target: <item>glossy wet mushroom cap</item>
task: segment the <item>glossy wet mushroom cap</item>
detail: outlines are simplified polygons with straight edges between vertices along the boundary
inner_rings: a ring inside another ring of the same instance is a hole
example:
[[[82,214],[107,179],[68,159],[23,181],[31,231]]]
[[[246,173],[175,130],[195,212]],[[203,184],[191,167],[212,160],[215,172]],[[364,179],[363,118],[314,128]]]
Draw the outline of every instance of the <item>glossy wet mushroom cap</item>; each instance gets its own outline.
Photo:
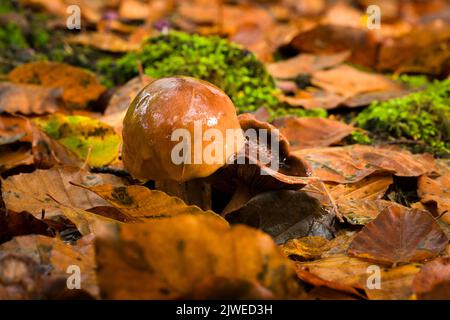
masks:
[[[230,157],[242,148],[244,140],[237,117],[235,108],[229,97],[221,90],[208,82],[188,77],[171,77],[157,80],[145,87],[137,96],[131,104],[124,119],[123,134],[123,150],[122,154],[124,166],[133,177],[141,179],[162,180],[170,180],[182,182],[197,178],[207,177],[223,166]],[[214,155],[214,163],[208,163],[202,155],[212,143],[217,143],[219,152],[205,153]],[[222,134],[223,140],[206,141],[202,135],[209,129],[215,129],[214,134]],[[189,143],[190,149],[190,161],[187,153],[177,152],[173,153],[176,146],[180,147],[183,139]],[[236,139],[226,139],[226,129],[236,130]],[[176,130],[180,134],[189,133],[189,139],[173,135]],[[184,163],[178,164],[173,155],[184,158]],[[200,160],[201,163],[195,163],[195,159]]]

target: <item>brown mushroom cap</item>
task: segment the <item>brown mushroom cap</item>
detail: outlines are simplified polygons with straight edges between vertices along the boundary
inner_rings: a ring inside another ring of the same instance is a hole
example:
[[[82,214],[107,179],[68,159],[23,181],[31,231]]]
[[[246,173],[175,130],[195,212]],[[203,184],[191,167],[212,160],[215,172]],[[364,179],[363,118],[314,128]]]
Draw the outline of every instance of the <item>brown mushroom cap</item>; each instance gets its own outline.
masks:
[[[158,180],[174,180],[180,182],[208,176],[224,165],[231,156],[242,148],[244,140],[237,117],[235,108],[229,97],[221,90],[208,82],[188,77],[171,77],[157,80],[145,87],[136,97],[131,104],[124,119],[123,134],[123,150],[122,155],[125,168],[136,178]],[[220,147],[223,153],[215,163],[209,164],[202,160],[199,164],[194,163],[194,144],[201,145],[203,150],[212,143],[201,136],[194,134],[194,123],[201,127],[203,133],[208,129],[217,129],[222,133],[223,143]],[[175,164],[171,156],[173,148],[181,143],[181,140],[171,141],[172,134],[177,129],[188,129],[190,136],[191,163]],[[232,141],[226,139],[226,129],[239,130],[236,139]]]

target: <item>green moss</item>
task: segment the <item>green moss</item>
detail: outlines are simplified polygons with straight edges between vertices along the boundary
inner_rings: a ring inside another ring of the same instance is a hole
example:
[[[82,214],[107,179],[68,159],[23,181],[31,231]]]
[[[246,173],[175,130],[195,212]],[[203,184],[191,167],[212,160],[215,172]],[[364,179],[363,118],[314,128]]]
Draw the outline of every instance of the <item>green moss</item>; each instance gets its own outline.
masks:
[[[11,22],[0,28],[0,49],[5,50],[9,48],[23,49],[28,47],[28,44],[20,28],[14,23]]]
[[[272,120],[276,118],[283,117],[291,115],[299,117],[307,117],[326,118],[328,114],[326,110],[321,108],[310,109],[294,108],[290,107],[286,105],[280,105],[280,106],[271,110],[270,111],[270,120]]]
[[[369,145],[373,143],[373,140],[367,132],[363,130],[354,130],[346,139],[347,143],[352,144],[360,144]]]
[[[422,91],[410,94],[404,97],[399,98],[380,103],[376,102],[360,113],[356,118],[356,125],[371,132],[377,139],[394,140],[400,144],[404,144],[410,148],[413,152],[432,152],[439,156],[448,157],[450,153],[450,80],[446,80],[441,82],[436,81],[428,86]]]
[[[244,112],[252,111],[264,106],[271,110],[277,107],[279,103],[275,95],[277,91],[274,80],[261,62],[257,60],[254,54],[235,44],[216,36],[206,37],[173,31],[166,35],[161,35],[147,40],[139,51],[130,53],[112,63],[105,63],[102,69],[107,69],[111,78],[118,85],[138,74],[138,64],[141,63],[145,74],[155,78],[178,75],[187,75],[209,81],[224,90],[231,98],[239,111]]]
[[[404,85],[408,88],[410,89],[414,89],[421,88],[426,86],[430,83],[428,77],[424,75],[411,75],[403,74],[399,76],[398,75],[397,81]]]

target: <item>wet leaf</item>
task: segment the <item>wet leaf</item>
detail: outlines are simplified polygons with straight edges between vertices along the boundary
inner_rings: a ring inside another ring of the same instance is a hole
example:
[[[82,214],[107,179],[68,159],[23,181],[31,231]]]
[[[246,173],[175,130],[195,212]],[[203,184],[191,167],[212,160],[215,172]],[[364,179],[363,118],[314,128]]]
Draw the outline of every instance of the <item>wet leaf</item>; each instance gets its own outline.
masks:
[[[119,151],[119,146],[121,142],[121,137],[117,135],[113,128],[95,119],[83,116],[73,115],[75,116],[67,116],[60,114],[54,114],[54,115],[33,119],[33,122],[44,132],[49,136],[76,154],[81,159],[86,160],[89,165],[94,166],[103,166],[108,164],[117,158]]]
[[[372,260],[384,264],[392,264],[423,261],[434,257],[444,250],[448,243],[447,237],[443,232],[437,223],[429,213],[413,209],[395,207],[391,207],[380,213],[376,219],[365,226],[362,230],[354,239],[349,249],[349,253],[355,256]]]
[[[97,259],[99,268],[98,276],[101,290],[105,298],[114,299],[171,299],[183,296],[191,292],[206,277],[222,277],[233,280],[255,281],[268,290],[277,298],[293,297],[299,294],[294,279],[294,273],[289,261],[283,256],[269,236],[244,226],[229,227],[226,222],[217,217],[202,215],[177,215],[179,216],[134,224],[124,224],[117,227],[114,234],[97,239],[96,244]]]
[[[241,208],[228,214],[225,218],[232,224],[241,223],[260,229],[271,235],[278,244],[284,243],[288,240],[300,237],[311,236],[322,236],[326,238],[331,238],[333,234],[332,224],[334,220],[334,215],[325,210],[316,199],[309,196],[304,192],[300,191],[287,190],[271,191],[262,193],[252,198]]]

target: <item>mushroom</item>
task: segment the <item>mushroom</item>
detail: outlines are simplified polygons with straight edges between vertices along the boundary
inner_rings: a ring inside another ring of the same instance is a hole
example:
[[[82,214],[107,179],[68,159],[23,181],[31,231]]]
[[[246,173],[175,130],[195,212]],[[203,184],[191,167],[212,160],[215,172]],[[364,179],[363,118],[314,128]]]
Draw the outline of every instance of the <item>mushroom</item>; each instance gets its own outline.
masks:
[[[237,154],[234,162],[223,167],[214,174],[209,179],[214,187],[219,190],[233,193],[232,197],[222,212],[223,216],[242,207],[246,203],[254,196],[264,191],[270,190],[293,189],[300,189],[310,182],[311,168],[298,156],[290,153],[290,146],[288,140],[280,133],[278,129],[269,123],[257,120],[253,114],[242,114],[238,116],[241,127],[245,133],[246,141],[245,145],[241,152]],[[253,139],[249,139],[248,130],[254,130],[259,135],[264,129],[267,133],[267,139]],[[279,150],[272,150],[272,146],[271,141],[276,141],[275,148]],[[271,166],[275,163],[277,164],[276,169]],[[259,159],[267,159],[268,161],[263,162]]]
[[[211,196],[205,181],[199,178],[208,177],[226,164],[228,159],[242,149],[245,139],[242,133],[233,103],[223,91],[208,82],[189,77],[171,77],[159,79],[144,87],[132,102],[124,119],[123,128],[123,144],[122,157],[124,166],[133,177],[140,179],[155,180],[157,189],[182,198],[186,203],[198,205],[204,209],[211,208]],[[228,130],[233,131],[232,139],[224,139],[227,135]]]

